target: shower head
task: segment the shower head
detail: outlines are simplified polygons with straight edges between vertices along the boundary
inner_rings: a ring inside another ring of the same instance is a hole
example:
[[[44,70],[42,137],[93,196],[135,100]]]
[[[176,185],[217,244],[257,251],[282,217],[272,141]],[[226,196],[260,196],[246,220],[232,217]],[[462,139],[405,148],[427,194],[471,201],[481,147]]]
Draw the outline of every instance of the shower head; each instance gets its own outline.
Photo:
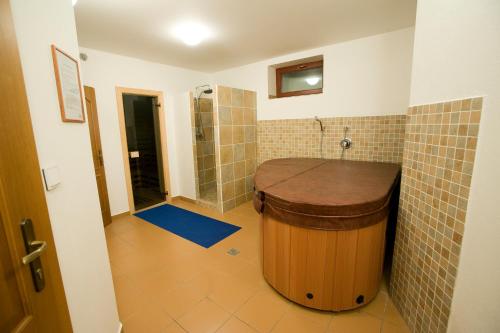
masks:
[[[200,90],[198,94],[197,96],[198,100],[200,98],[202,94],[212,94],[213,90],[210,87],[210,85],[206,84],[204,85],[203,85],[195,87],[195,92],[198,92],[198,90]]]
[[[321,133],[322,132],[324,132],[324,128],[325,129],[321,120],[316,116],[315,117],[315,121],[319,122],[320,126]]]

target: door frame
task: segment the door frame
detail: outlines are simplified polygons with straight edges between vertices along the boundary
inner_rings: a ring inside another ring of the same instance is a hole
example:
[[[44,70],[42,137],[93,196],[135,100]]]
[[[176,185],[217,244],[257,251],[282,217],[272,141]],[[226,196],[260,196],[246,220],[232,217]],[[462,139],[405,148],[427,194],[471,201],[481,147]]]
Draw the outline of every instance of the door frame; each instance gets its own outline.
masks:
[[[92,151],[92,157],[96,179],[103,223],[105,227],[111,223],[112,219],[109,198],[104,161],[102,150],[102,142],[100,136],[100,130],[99,121],[95,91],[95,87],[84,85],[84,96],[85,102],[89,101],[92,110],[91,111],[86,103],[87,119]],[[98,178],[98,171],[100,167],[102,173],[100,181]],[[96,151],[96,143],[98,146],[98,151]]]
[[[122,87],[116,87],[116,93],[118,117],[120,130],[120,134],[122,149],[122,153],[125,175],[130,215],[136,211],[134,201],[128,153],[128,148],[124,113],[123,98],[123,94],[129,94],[152,97],[156,97],[157,102],[161,105],[158,108],[159,123],[163,173],[164,187],[167,193],[165,200],[171,195],[170,184],[170,175],[169,171],[167,141],[165,118],[166,113],[164,107],[164,101],[163,92],[159,91]]]

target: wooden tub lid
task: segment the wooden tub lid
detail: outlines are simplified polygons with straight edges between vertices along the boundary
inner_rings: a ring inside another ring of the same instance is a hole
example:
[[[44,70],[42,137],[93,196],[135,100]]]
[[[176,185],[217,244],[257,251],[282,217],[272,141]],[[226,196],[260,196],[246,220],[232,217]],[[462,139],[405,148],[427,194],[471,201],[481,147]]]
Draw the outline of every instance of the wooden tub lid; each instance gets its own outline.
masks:
[[[255,175],[255,182],[254,205],[256,209],[289,224],[318,229],[335,230],[349,230],[368,226],[379,222],[387,216],[392,192],[399,181],[401,167],[397,164],[373,162],[298,158],[268,160],[259,166]]]

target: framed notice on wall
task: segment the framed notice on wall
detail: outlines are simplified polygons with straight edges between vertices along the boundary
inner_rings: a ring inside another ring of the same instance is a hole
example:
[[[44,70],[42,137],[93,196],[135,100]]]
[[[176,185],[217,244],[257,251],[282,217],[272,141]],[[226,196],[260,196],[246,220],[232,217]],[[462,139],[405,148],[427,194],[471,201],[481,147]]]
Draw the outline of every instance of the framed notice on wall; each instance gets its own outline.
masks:
[[[85,118],[83,100],[83,96],[81,86],[78,61],[61,50],[54,45],[51,46],[56,81],[61,115],[63,122],[74,122],[81,123],[85,122]]]

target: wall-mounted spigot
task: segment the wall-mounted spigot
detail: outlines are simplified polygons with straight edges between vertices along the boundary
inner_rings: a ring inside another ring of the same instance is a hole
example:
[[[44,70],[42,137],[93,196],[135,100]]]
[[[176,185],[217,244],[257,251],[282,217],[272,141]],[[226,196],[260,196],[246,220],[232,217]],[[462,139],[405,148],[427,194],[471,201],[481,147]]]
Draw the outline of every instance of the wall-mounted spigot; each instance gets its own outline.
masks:
[[[323,123],[321,119],[319,119],[316,115],[315,117],[315,121],[317,121],[319,123],[320,127],[320,131],[323,132],[324,132],[325,128],[323,125]]]
[[[352,145],[352,141],[351,139],[347,137],[347,133],[350,127],[346,126],[344,128],[344,138],[340,141],[340,145],[342,149],[341,159],[345,158],[344,157],[344,153],[346,149],[350,149]]]
[[[340,145],[342,148],[343,149],[350,149],[352,144],[352,143],[351,139],[347,138],[345,138],[340,141]]]
[[[323,144],[325,131],[325,127],[323,124],[322,120],[315,116],[315,121],[319,122],[321,134],[320,145],[320,157],[323,158],[324,158],[323,149]]]

